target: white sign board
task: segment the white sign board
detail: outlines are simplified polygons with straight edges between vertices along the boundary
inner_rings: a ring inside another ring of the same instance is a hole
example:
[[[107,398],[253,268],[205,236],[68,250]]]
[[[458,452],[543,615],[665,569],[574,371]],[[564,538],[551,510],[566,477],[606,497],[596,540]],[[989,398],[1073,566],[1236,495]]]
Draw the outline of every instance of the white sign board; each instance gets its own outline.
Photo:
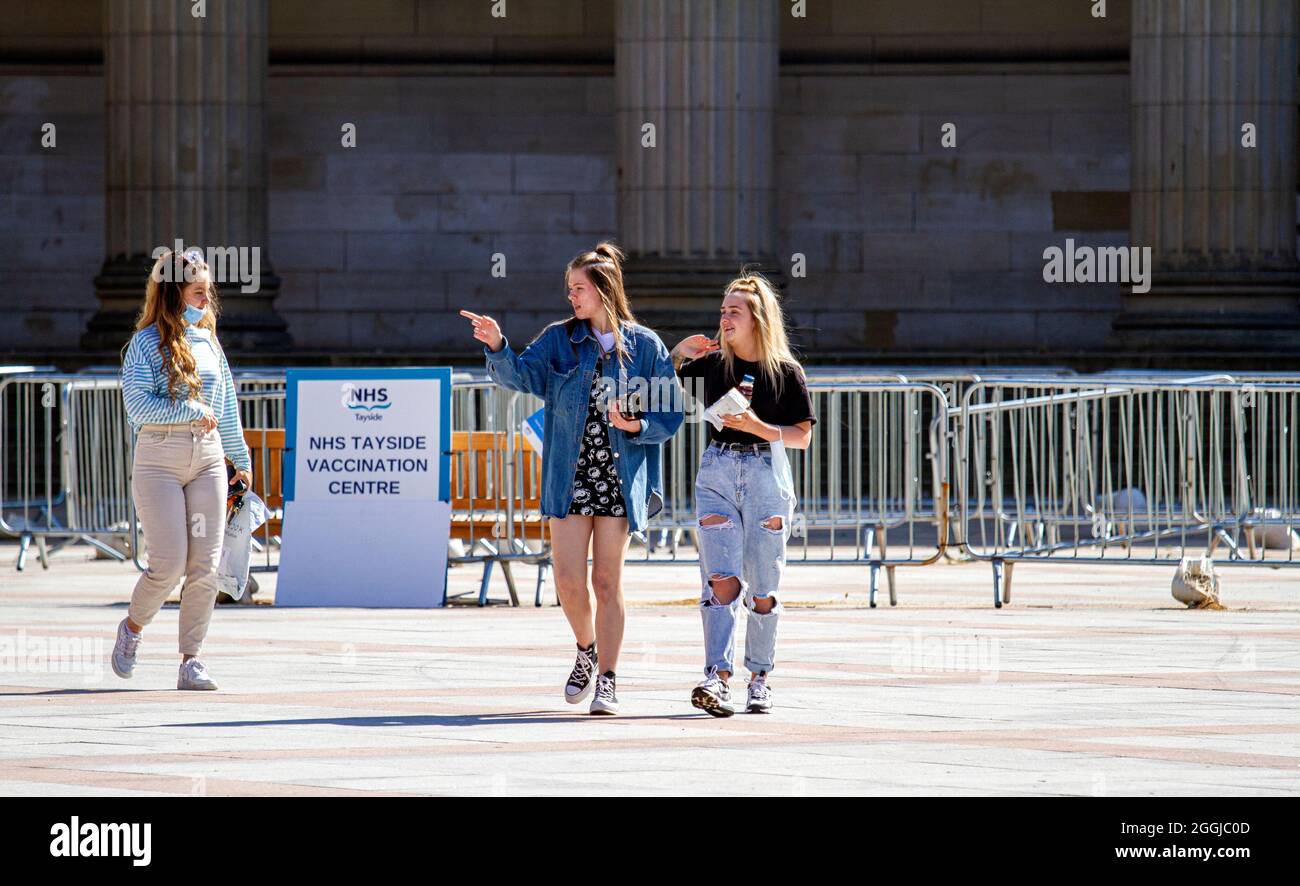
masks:
[[[290,369],[286,379],[285,511],[276,605],[295,606],[425,607],[443,605],[450,516],[449,477],[451,369],[446,368],[392,369]]]

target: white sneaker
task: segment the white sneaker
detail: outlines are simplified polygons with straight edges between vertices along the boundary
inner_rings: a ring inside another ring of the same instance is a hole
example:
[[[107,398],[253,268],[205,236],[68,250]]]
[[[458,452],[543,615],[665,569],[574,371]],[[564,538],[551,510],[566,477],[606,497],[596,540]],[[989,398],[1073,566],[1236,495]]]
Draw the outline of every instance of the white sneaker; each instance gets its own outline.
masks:
[[[590,714],[616,715],[619,711],[619,703],[615,693],[615,679],[602,673],[595,680],[595,693],[589,709]]]
[[[751,713],[769,713],[772,706],[770,690],[766,683],[766,672],[760,672],[757,676],[752,676],[748,688],[747,711]]]
[[[218,689],[216,682],[211,679],[205,665],[197,657],[182,662],[179,671],[177,685],[177,690],[214,690]]]
[[[571,704],[579,703],[592,693],[595,683],[595,669],[597,662],[597,655],[594,648],[590,653],[584,650],[579,650],[572,670],[565,687],[565,701]]]
[[[142,635],[131,631],[127,625],[128,619],[124,618],[118,626],[115,643],[111,657],[111,666],[115,674],[122,678],[128,679],[132,677],[139,647],[142,641]]]
[[[719,674],[717,668],[713,667],[709,671],[705,679],[693,689],[691,697],[692,705],[715,717],[731,717],[735,712],[728,684]]]

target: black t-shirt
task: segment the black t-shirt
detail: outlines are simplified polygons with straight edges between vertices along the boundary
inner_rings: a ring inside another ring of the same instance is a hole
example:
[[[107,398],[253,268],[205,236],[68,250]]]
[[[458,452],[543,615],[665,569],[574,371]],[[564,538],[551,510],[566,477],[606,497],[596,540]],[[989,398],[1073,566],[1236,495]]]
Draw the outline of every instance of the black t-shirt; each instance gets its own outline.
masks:
[[[750,406],[759,419],[771,424],[789,426],[805,421],[816,422],[811,398],[801,371],[791,366],[784,367],[779,397],[758,364],[737,358],[733,360],[735,376],[728,375],[722,352],[716,351],[682,365],[676,372],[681,379],[703,379],[703,402],[698,405],[701,410],[713,404],[730,389],[737,386],[744,374],[754,376],[754,389]],[[752,434],[724,427],[720,432],[711,423],[707,423],[709,440],[727,443],[755,443],[768,442]],[[698,383],[687,383],[683,385],[690,396],[698,393]]]

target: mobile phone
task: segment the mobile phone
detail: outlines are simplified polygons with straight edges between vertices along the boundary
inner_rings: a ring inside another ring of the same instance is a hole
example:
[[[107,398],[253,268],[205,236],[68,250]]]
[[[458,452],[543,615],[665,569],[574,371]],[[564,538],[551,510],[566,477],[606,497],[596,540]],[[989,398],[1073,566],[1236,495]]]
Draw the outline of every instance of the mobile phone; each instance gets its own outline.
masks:
[[[248,491],[248,484],[242,479],[233,485],[229,482],[235,477],[236,469],[233,464],[227,463],[227,467],[228,495],[241,495]]]
[[[625,417],[631,420],[638,420],[642,417],[643,409],[643,394],[640,390],[628,394],[625,399],[624,403],[620,404],[620,410]]]

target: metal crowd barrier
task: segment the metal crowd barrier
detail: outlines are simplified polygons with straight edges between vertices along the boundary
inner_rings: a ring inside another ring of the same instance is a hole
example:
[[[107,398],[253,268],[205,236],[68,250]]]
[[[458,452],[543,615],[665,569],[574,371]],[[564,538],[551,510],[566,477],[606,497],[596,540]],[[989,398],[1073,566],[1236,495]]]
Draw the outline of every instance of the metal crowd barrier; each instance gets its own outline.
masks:
[[[31,544],[35,542],[41,564],[48,569],[50,554],[70,543],[83,542],[118,560],[126,559],[119,542],[128,533],[129,487],[129,436],[116,379],[33,371],[0,378],[0,531],[20,538],[17,570],[23,570]]]
[[[798,500],[786,562],[869,566],[870,602],[874,607],[880,569],[885,569],[892,603],[896,603],[895,567],[927,565],[942,557],[946,543],[948,514],[947,453],[944,437],[947,403],[942,391],[934,384],[894,380],[870,382],[833,380],[810,375],[808,385],[818,419],[809,449],[787,449]],[[698,562],[697,518],[694,497],[694,476],[707,440],[707,424],[689,418],[665,448],[665,507],[651,522],[640,562]],[[900,542],[889,548],[890,530]],[[692,553],[685,553],[686,541],[691,541]],[[656,535],[667,543],[654,544]]]
[[[281,369],[232,372],[240,405],[241,424],[246,428],[281,430],[285,428],[285,374]]]
[[[40,367],[21,367],[0,377],[0,532],[19,538],[18,571],[24,569],[31,544],[35,543],[42,565],[49,569],[49,555],[69,543],[84,542],[117,559],[132,558],[138,568],[144,569],[142,540],[130,490],[133,439],[122,404],[119,379],[113,369],[97,368],[74,374],[40,371]],[[500,562],[514,603],[518,601],[509,562],[520,559],[538,564],[537,598],[539,602],[550,552],[542,533],[537,491],[523,490],[518,427],[511,417],[520,396],[491,384],[484,372],[456,372],[453,377],[452,426],[465,429],[466,452],[481,451],[482,458],[466,457],[452,495],[461,505],[454,514],[453,535],[460,547],[449,553],[449,563],[482,563],[480,602],[488,602],[487,591],[494,564]],[[260,432],[261,449],[254,445],[254,489],[278,492],[285,420],[285,371],[258,370],[234,374],[244,428]],[[255,571],[276,570],[282,502],[271,500],[272,519],[255,536]],[[504,470],[507,462],[520,471],[518,479]],[[502,517],[513,507],[517,521]],[[500,446],[503,436],[515,445]]]
[[[461,548],[448,556],[448,564],[481,563],[483,569],[477,594],[479,606],[490,602],[488,591],[494,567],[499,564],[508,589],[510,603],[518,605],[519,598],[512,565],[521,563],[537,566],[534,605],[542,605],[544,586],[551,565],[549,541],[540,505],[541,482],[540,459],[523,437],[523,422],[542,405],[540,399],[496,386],[484,373],[456,373],[453,377],[452,415],[453,429],[453,459],[451,476],[452,540]]]
[[[970,386],[957,413],[961,438],[958,496],[966,550],[993,565],[995,607],[1010,599],[1011,568],[1019,561],[1107,562],[1161,564],[1199,555],[1212,556],[1221,543],[1229,553],[1223,565],[1293,566],[1300,562],[1300,544],[1293,531],[1300,515],[1300,477],[1295,429],[1300,413],[1300,383],[1261,381],[1147,381],[1121,376],[1099,378],[986,381]]]
[[[1009,599],[1013,565],[1026,560],[1163,563],[1225,547],[1230,565],[1292,565],[1298,554],[1268,555],[1293,537],[1300,480],[1293,428],[1300,374],[1211,375],[1125,370],[1083,376],[1058,368],[810,368],[809,386],[818,420],[809,450],[788,450],[798,501],[787,562],[868,566],[871,605],[875,605],[880,570],[887,574],[891,605],[896,603],[895,567],[931,564],[941,558],[977,558],[993,563],[995,606]],[[86,542],[120,560],[131,555],[140,566],[139,535],[129,488],[131,441],[115,373],[93,371],[73,375],[39,371],[0,376],[0,530],[20,538],[19,570],[33,541],[48,569],[47,542]],[[513,603],[519,603],[512,565],[536,565],[535,602],[540,605],[551,554],[540,505],[540,461],[520,432],[540,400],[496,387],[481,369],[453,375],[452,564],[482,564],[477,602],[487,604],[491,574],[499,563]],[[699,563],[693,479],[707,437],[704,423],[690,419],[664,449],[664,506],[628,552],[631,563]],[[258,370],[235,375],[244,427],[262,431],[254,458],[256,490],[277,489],[284,428],[284,371]],[[257,570],[275,570],[281,503],[270,502],[276,519],[259,532]]]

